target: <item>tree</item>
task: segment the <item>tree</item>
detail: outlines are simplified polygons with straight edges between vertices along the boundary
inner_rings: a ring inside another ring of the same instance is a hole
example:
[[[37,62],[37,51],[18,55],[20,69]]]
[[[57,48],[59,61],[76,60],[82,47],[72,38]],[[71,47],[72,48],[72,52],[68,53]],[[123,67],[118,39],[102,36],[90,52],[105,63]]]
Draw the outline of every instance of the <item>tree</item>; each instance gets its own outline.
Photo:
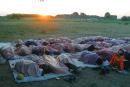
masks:
[[[19,20],[21,17],[20,16],[22,15],[18,14],[10,14],[6,16],[7,18],[11,19],[15,19]]]
[[[84,13],[80,13],[81,18],[82,17],[86,17],[86,14]]]
[[[111,16],[112,15],[108,12],[106,12],[104,16],[104,18],[110,18]]]
[[[128,19],[128,17],[124,16],[120,19],[123,21],[127,21]]]
[[[80,17],[78,12],[75,12],[71,14],[71,18],[79,18]]]
[[[72,12],[72,16],[79,16],[78,12],[74,12],[73,14]]]

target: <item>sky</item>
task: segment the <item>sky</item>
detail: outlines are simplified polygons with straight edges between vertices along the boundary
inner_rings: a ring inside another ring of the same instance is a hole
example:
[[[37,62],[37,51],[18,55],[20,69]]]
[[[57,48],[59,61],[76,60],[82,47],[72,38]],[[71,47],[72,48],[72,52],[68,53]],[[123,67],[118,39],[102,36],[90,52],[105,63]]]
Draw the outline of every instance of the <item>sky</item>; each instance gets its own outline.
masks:
[[[109,12],[113,15],[118,15],[118,17],[125,16],[123,15],[130,16],[130,0],[0,0],[0,15],[4,15],[12,13],[19,13],[36,14],[50,15],[65,14],[70,14],[74,12],[79,12],[79,13],[83,12],[87,14],[88,15],[94,15],[105,16],[103,15],[107,12]]]

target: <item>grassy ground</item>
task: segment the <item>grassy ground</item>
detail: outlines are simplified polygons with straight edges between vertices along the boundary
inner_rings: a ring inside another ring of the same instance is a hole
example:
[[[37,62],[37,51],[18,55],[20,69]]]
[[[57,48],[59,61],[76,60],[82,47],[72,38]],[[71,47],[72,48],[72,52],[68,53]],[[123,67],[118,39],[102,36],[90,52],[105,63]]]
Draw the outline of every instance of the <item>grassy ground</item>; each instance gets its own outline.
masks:
[[[65,36],[72,38],[75,38],[81,36],[101,35],[104,36],[113,37],[117,38],[118,37],[125,37],[130,36],[130,24],[127,25],[126,23],[118,21],[109,21],[89,22],[82,22],[75,20],[64,20],[66,19],[60,20],[62,19],[47,21],[48,20],[32,19],[23,19],[19,20],[0,20],[0,40],[3,41],[12,41],[16,40],[20,38],[22,39],[31,38],[52,37]],[[78,76],[76,81],[72,83],[70,83],[63,81],[63,79],[58,80],[54,79],[46,81],[34,82],[28,83],[16,84],[13,79],[11,71],[8,64],[4,64],[6,65],[0,65],[0,85],[3,87],[53,87],[51,86],[56,87],[129,87],[130,79],[130,74],[126,75],[122,75],[118,73],[112,71],[111,73],[106,76],[101,76],[99,75],[99,71],[88,69],[82,70],[80,75]]]
[[[66,20],[68,19],[60,20],[51,20],[51,21],[36,19],[23,19],[19,20],[9,20],[1,21],[0,19],[0,39],[1,41],[14,40],[21,38],[21,39],[32,38],[50,37],[67,36],[73,38],[83,36],[99,35],[111,37],[124,37],[130,36],[130,24],[127,25],[123,22],[117,21],[119,22],[113,21],[108,21],[90,22],[82,22],[75,20]]]

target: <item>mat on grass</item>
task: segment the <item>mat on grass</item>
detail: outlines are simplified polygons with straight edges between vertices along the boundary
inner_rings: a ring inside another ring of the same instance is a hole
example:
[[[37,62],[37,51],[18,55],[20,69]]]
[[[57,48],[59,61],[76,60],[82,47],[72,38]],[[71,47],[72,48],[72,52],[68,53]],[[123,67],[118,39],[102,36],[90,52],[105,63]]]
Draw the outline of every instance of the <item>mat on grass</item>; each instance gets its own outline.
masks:
[[[66,76],[71,74],[72,73],[62,74],[53,74],[55,73],[46,74],[43,76],[32,76],[24,77],[24,79],[22,80],[18,80],[17,77],[18,72],[17,72],[14,70],[13,69],[16,63],[20,61],[22,61],[22,59],[19,59],[15,60],[9,60],[9,64],[11,69],[12,70],[14,79],[16,83],[30,82],[35,81],[47,80],[60,77],[62,76]]]
[[[86,64],[81,61],[80,61],[77,59],[73,59],[74,63],[75,66],[83,68],[89,67],[87,68],[98,68],[99,66],[98,65]]]

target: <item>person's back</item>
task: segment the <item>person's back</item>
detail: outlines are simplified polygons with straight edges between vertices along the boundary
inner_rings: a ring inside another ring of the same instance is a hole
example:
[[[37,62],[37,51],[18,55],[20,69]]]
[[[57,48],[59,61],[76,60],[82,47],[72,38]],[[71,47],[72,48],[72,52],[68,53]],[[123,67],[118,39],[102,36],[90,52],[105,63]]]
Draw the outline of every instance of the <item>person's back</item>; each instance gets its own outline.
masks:
[[[119,70],[124,70],[124,62],[125,60],[124,51],[120,50],[119,49],[118,53],[114,53],[112,56],[111,61],[110,59],[110,64],[113,66],[117,66]]]

